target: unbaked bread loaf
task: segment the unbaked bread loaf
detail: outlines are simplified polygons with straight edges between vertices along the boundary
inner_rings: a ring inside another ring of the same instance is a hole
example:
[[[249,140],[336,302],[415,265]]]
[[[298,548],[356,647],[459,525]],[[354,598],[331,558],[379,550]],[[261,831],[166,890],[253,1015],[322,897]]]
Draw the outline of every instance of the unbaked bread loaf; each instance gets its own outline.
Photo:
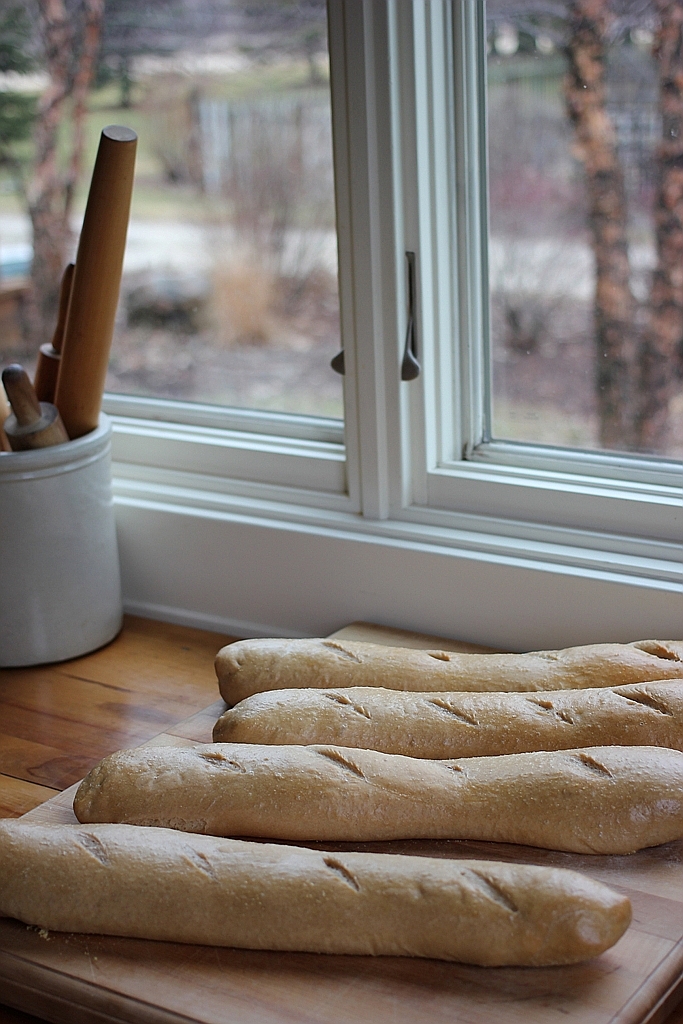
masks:
[[[238,744],[211,744],[188,748],[140,748],[109,755],[82,781],[73,802],[79,822],[117,822],[173,828],[189,832],[290,840],[367,841],[417,838],[487,840],[582,853],[623,854],[683,837],[683,753],[666,748],[617,746],[436,761],[335,746],[277,746]]]
[[[551,965],[572,963],[593,957],[614,944],[629,926],[631,915],[629,900],[596,881],[569,870],[479,861],[457,861],[397,855],[356,853],[334,854],[281,846],[255,844],[125,825],[102,825],[85,829],[73,826],[45,826],[18,821],[0,822],[0,913],[46,929],[257,949],[429,957],[485,965]]]
[[[424,758],[470,757],[610,744],[667,746],[683,751],[683,682],[674,680],[617,687],[561,691],[479,693],[394,691],[376,687],[339,688],[330,690],[300,689],[269,691],[248,697],[220,717],[213,730],[213,741],[272,744],[336,744]]]
[[[683,679],[683,641],[641,641],[629,644],[601,644],[524,654],[482,654],[419,650],[332,639],[288,640],[268,639],[239,641],[220,649],[215,662],[221,696],[230,706],[257,692],[287,688],[377,686],[398,690],[431,691],[529,691],[611,686],[672,678]]]

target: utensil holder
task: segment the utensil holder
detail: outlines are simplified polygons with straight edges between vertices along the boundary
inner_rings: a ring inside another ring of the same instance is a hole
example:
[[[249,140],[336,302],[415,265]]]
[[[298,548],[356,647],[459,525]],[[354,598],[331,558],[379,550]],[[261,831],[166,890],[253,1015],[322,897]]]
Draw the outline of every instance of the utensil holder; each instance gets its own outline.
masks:
[[[97,429],[76,440],[46,448],[0,455],[0,667],[15,667],[67,660],[89,652],[109,642],[120,631],[122,620],[121,586],[111,486],[111,421],[102,413]]]

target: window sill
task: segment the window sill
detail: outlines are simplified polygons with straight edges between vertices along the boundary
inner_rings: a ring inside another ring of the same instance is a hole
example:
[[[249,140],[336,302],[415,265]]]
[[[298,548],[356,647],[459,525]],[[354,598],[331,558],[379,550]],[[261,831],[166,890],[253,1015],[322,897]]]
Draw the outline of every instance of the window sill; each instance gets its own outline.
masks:
[[[563,647],[571,644],[679,635],[683,613],[683,576],[680,546],[662,541],[562,528],[494,517],[410,507],[393,519],[370,520],[351,508],[348,498],[278,484],[216,478],[183,470],[150,469],[116,462],[114,484],[126,609],[130,612],[239,635],[325,635],[346,622],[360,619],[518,650]]]
[[[575,462],[559,458],[553,464],[529,466],[481,461],[462,462],[436,468],[428,474],[428,504],[432,508],[468,513],[486,513],[504,520],[523,521],[540,529],[551,526],[580,532],[602,532],[632,538],[680,544],[683,539],[683,491],[675,470],[656,481],[621,479],[617,476],[600,476]]]
[[[305,492],[314,491],[320,501],[325,493],[332,498],[346,495],[346,460],[343,440],[336,441],[277,435],[254,430],[227,430],[223,427],[164,422],[159,420],[113,415],[112,456],[118,474],[138,478],[164,480],[164,474],[191,474],[202,479],[204,488],[208,490],[239,484],[244,488],[253,482],[257,491],[264,486],[286,487],[290,492],[301,492],[302,500],[306,500]]]

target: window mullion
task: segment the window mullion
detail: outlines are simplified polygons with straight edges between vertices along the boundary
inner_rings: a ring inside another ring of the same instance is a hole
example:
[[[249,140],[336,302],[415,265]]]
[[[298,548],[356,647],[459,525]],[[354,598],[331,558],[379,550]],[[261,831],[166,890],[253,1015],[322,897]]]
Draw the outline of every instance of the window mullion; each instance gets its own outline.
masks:
[[[460,457],[459,427],[462,402],[459,362],[457,358],[458,305],[456,190],[453,170],[455,163],[455,145],[453,91],[454,69],[452,45],[453,3],[426,4],[429,59],[425,64],[429,99],[429,165],[431,200],[428,224],[425,217],[425,245],[430,245],[432,265],[431,365],[425,375],[427,431],[427,466],[429,470],[443,461]]]
[[[490,419],[487,383],[489,377],[487,248],[488,244],[485,56],[486,52],[485,7],[483,3],[472,3],[460,0],[453,7],[455,126],[456,137],[455,164],[458,232],[457,243],[457,274],[459,285],[460,392],[462,400],[460,430],[456,432],[456,445],[461,457],[467,457],[476,445],[485,440]]]
[[[345,363],[344,390],[344,432],[347,484],[350,499],[353,507],[360,509],[359,429],[356,382],[356,346],[353,296],[351,190],[349,118],[347,86],[348,76],[345,16],[344,4],[327,2],[328,30],[328,46],[330,58],[330,81],[338,263],[338,275],[340,314],[340,329]]]
[[[433,0],[398,6],[398,42],[393,75],[399,82],[401,149],[401,207],[403,218],[403,240],[399,254],[403,260],[399,268],[399,319],[405,305],[405,250],[415,252],[417,276],[417,348],[422,370],[420,379],[402,384],[399,396],[402,444],[402,507],[428,503],[428,470],[439,464],[444,457],[453,458],[452,424],[455,393],[453,386],[453,341],[457,300],[455,273],[452,102],[452,55],[450,41],[451,0]]]
[[[354,408],[358,443],[358,469],[362,513],[369,518],[385,519],[390,513],[390,451],[396,447],[395,420],[397,378],[396,267],[392,136],[389,63],[389,5],[347,2],[329,5],[343,19],[347,158],[339,177],[346,175],[348,202],[348,230],[340,239],[340,260],[349,264],[348,274],[340,282],[346,293],[342,304],[347,316],[344,335],[346,387],[353,390],[349,407]],[[346,262],[341,244],[348,245]]]

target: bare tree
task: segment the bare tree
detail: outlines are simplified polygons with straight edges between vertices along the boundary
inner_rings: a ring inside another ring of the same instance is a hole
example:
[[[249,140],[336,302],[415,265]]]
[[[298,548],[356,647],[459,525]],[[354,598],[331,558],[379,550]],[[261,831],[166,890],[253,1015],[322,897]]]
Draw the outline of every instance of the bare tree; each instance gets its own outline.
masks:
[[[576,134],[575,153],[584,165],[589,203],[589,221],[596,266],[594,309],[597,364],[597,392],[600,420],[600,442],[604,448],[630,448],[632,441],[633,370],[636,347],[636,302],[631,291],[627,230],[628,215],[623,173],[618,154],[615,130],[605,108],[606,43],[612,15],[607,0],[573,0],[568,6],[567,74],[565,82],[565,95],[568,113]]]
[[[326,0],[232,0],[231,6],[239,19],[240,25],[247,39],[251,39],[261,58],[285,52],[302,55],[308,64],[309,85],[321,84],[321,77],[317,59],[325,49],[326,25]]]
[[[665,453],[669,436],[670,402],[683,371],[683,0],[493,0],[489,8],[530,36],[547,35],[568,60],[564,91],[567,112],[574,129],[574,153],[583,164],[588,198],[587,220],[596,267],[594,302],[597,395],[601,447]],[[631,289],[631,268],[629,264],[627,195],[615,129],[606,107],[607,68],[609,48],[643,26],[655,28],[653,52],[659,74],[659,103],[663,135],[654,159],[657,186],[654,210],[656,265],[648,300],[638,303]]]
[[[8,169],[16,186],[20,186],[24,161],[19,155],[17,144],[30,137],[36,106],[35,97],[6,89],[0,90],[0,167]],[[15,0],[0,0],[0,72],[24,74],[33,70],[35,65],[34,56],[31,52],[31,22],[23,6]]]
[[[72,209],[75,186],[80,175],[83,153],[86,100],[92,79],[105,0],[81,0],[80,9],[75,10],[63,0],[38,0],[38,26],[49,83],[40,100],[34,130],[35,155],[32,176],[26,191],[26,199],[33,232],[33,255],[28,330],[32,344],[48,339],[55,322],[61,276],[65,265],[70,238],[69,220]],[[71,120],[70,150],[65,170],[60,166],[58,155],[59,133],[69,113]]]
[[[677,378],[683,375],[683,5],[680,0],[657,0],[659,19],[655,40],[654,53],[659,66],[662,137],[657,156],[657,191],[654,211],[657,263],[651,286],[649,324],[642,338],[639,355],[639,404],[636,417],[636,437],[639,450],[661,452],[666,450],[669,430],[669,405]]]
[[[201,11],[193,11],[192,4],[178,0],[120,0],[106,0],[105,16],[103,21],[97,73],[98,84],[113,79],[118,83],[120,92],[119,105],[123,110],[132,107],[135,59],[143,55],[170,55],[210,30],[201,21]]]

